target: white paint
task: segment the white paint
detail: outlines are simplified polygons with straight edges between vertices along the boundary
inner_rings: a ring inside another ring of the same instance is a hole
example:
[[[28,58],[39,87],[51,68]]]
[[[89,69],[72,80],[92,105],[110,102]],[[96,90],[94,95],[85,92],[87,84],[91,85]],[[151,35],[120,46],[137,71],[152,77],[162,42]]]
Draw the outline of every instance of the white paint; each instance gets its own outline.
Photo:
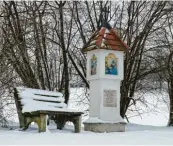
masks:
[[[100,88],[101,88],[100,80],[93,80],[95,81],[90,81],[90,105],[89,112],[91,117],[100,117],[100,108],[101,96],[101,92]]]
[[[115,81],[117,80],[110,80],[102,79],[101,82],[102,86],[101,87],[102,97],[101,95],[100,110],[100,119],[102,120],[115,121],[119,121],[121,119],[119,115],[120,115],[120,103],[119,105],[120,101],[120,82],[119,80]],[[104,96],[103,92],[105,89],[110,90],[108,89],[116,90],[117,92],[117,106],[115,107],[104,107],[103,105],[103,101],[104,97],[102,96]]]
[[[110,32],[108,31],[110,30],[106,29],[105,34],[108,33]]]
[[[124,73],[123,75],[124,66],[124,62],[123,57],[124,53],[122,51],[106,50],[100,49],[96,49],[98,50],[94,50],[87,52],[87,78],[90,82],[90,109],[89,107],[90,118],[97,117],[101,120],[105,121],[116,122],[122,122],[123,120],[120,115],[120,85],[122,78],[123,80]],[[113,53],[118,59],[117,63],[118,75],[106,75],[105,72],[105,57],[108,56],[109,53]],[[116,98],[117,96],[116,102],[117,100],[117,106],[113,107],[104,107],[104,94],[104,90],[116,90],[117,95]],[[96,75],[91,75],[90,72],[90,61],[94,53],[97,58],[97,68]]]
[[[96,80],[90,81],[90,106],[89,110],[90,114],[90,117],[98,117],[102,120],[111,121],[122,121],[122,118],[120,116],[120,80],[100,79],[101,80]],[[104,107],[103,104],[104,104],[103,101],[104,97],[102,96],[104,95],[103,93],[105,89],[109,90],[109,89],[118,91],[117,92],[117,106],[115,107]]]
[[[94,50],[87,52],[87,78],[90,82],[90,80],[101,79],[110,79],[123,80],[124,76],[123,72],[124,70],[124,57],[123,59],[124,53],[122,51],[106,50],[101,49],[98,49]],[[117,70],[118,68],[118,75],[105,75],[105,57],[110,53],[116,54],[115,55],[118,59]],[[97,58],[97,71],[96,75],[91,75],[90,72],[90,61],[94,53]]]

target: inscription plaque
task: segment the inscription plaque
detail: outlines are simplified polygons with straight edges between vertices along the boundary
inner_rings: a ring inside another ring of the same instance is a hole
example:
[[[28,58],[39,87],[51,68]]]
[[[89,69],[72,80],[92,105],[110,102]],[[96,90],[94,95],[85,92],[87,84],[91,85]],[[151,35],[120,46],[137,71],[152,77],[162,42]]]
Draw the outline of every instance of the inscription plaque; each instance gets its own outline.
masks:
[[[104,90],[104,95],[103,106],[106,107],[116,107],[117,105],[117,99],[116,90]]]

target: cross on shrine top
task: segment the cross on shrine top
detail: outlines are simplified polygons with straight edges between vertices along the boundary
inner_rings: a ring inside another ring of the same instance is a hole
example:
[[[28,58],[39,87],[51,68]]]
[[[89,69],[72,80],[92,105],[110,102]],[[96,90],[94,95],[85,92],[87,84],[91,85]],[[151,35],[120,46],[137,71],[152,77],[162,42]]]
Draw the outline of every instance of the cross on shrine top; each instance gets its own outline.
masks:
[[[109,9],[109,5],[107,8],[106,6],[103,8],[101,8],[101,12],[104,13],[104,19],[101,20],[103,21],[107,21],[108,20],[108,16],[110,12]],[[103,18],[103,15],[102,16]]]

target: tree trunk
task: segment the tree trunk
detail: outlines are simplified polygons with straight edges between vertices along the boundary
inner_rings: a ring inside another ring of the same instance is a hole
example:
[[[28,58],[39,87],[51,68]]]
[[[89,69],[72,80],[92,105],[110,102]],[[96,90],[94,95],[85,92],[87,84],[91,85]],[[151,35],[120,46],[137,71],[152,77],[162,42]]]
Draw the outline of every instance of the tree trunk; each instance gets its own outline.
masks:
[[[68,102],[70,93],[69,92],[69,78],[68,63],[67,52],[65,44],[64,33],[64,20],[63,11],[63,7],[65,4],[64,2],[60,2],[59,6],[60,10],[59,8],[60,22],[60,37],[62,52],[63,57],[64,69],[64,87],[65,101],[66,105]]]
[[[168,88],[169,92],[170,104],[170,108],[169,117],[168,126],[173,126],[173,80],[172,80],[169,87]]]

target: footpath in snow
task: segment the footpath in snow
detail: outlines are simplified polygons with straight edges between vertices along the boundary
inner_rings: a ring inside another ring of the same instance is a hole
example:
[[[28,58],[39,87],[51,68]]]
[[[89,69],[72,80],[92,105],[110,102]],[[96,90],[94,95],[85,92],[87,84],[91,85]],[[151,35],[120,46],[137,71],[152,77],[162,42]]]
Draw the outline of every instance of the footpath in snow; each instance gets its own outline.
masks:
[[[67,126],[62,130],[57,130],[55,126],[49,126],[49,131],[45,133],[38,133],[38,129],[33,126],[26,131],[18,131],[18,129],[13,130],[1,129],[0,132],[0,145],[53,145],[69,145],[73,144],[78,145],[85,145],[89,144],[96,145],[94,144],[103,145],[107,145],[111,144],[116,145],[116,144],[121,145],[129,144],[130,145],[137,144],[143,145],[148,144],[152,145],[156,144],[163,145],[169,144],[173,145],[173,128],[169,127],[160,127],[143,125],[131,124],[127,124],[126,127],[126,132],[101,133],[95,133],[91,132],[83,131],[80,133],[73,133],[73,127],[71,126]]]

